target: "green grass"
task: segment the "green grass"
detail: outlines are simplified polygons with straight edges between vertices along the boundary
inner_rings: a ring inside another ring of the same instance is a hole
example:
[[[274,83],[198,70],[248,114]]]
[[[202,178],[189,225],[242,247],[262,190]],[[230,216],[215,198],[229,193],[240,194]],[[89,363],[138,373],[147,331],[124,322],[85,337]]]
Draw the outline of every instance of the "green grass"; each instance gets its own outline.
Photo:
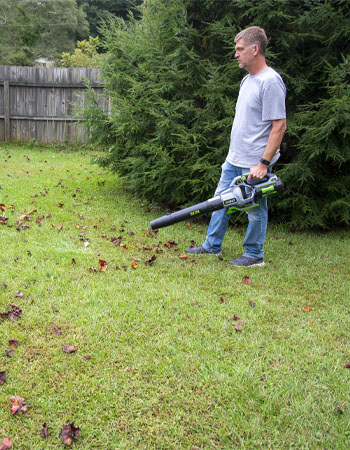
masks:
[[[96,151],[8,145],[0,147],[0,203],[13,207],[3,212],[11,226],[1,225],[0,312],[7,312],[9,303],[20,307],[23,313],[17,321],[1,320],[0,325],[0,371],[7,371],[6,383],[0,386],[0,440],[7,435],[13,442],[13,448],[23,450],[64,448],[59,435],[63,424],[74,421],[81,430],[80,438],[71,445],[76,449],[190,449],[350,449],[350,370],[344,367],[350,360],[350,296],[349,267],[350,239],[347,231],[325,233],[305,232],[290,233],[284,226],[270,226],[265,245],[267,263],[264,267],[234,268],[226,261],[241,255],[243,238],[240,230],[232,227],[225,238],[223,260],[210,256],[180,259],[192,240],[201,245],[206,231],[206,225],[180,223],[159,231],[158,235],[147,235],[149,221],[165,213],[131,196],[118,178],[90,162]],[[29,406],[27,412],[10,416],[10,399],[14,394],[23,397]],[[16,219],[32,210],[29,228],[17,230]],[[10,338],[20,341],[11,358],[5,354]],[[67,354],[62,351],[62,343],[78,346],[77,353]],[[38,434],[44,423],[48,425],[50,437],[46,441]],[[113,245],[111,238],[120,236],[126,248]],[[99,258],[109,265],[105,272],[99,272]],[[236,331],[233,324],[236,315],[243,331]],[[164,246],[171,238],[178,244],[174,248]],[[253,282],[249,285],[242,280],[246,274]],[[156,259],[152,265],[144,263],[154,255]],[[54,326],[61,328],[62,335],[55,334]],[[15,291],[23,292],[23,298],[14,296]],[[41,225],[34,221],[42,216]]]

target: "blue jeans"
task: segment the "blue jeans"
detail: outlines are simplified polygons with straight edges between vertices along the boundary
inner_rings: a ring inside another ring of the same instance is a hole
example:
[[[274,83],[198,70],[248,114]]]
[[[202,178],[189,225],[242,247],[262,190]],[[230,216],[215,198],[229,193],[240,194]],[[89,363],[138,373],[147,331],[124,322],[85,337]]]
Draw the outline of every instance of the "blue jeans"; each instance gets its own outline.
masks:
[[[266,234],[268,219],[268,215],[267,198],[261,198],[259,206],[246,211],[248,215],[249,224],[246,233],[243,245],[245,251],[244,256],[255,258],[264,258],[263,246]],[[203,247],[209,252],[217,253],[222,251],[222,243],[229,221],[230,216],[226,213],[226,209],[222,209],[212,213],[211,219]],[[234,178],[250,171],[250,169],[234,166],[225,161],[222,167],[222,173],[215,194],[216,196],[229,187]]]

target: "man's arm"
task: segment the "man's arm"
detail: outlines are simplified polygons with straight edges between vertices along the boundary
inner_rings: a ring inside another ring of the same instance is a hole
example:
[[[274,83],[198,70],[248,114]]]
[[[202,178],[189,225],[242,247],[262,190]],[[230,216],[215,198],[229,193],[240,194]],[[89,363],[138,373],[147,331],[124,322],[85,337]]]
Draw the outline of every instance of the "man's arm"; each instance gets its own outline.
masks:
[[[271,162],[274,155],[280,146],[282,139],[287,127],[286,124],[286,119],[281,119],[277,120],[272,120],[272,127],[266,147],[264,152],[261,158]],[[258,164],[250,169],[248,180],[253,179],[259,179],[263,178],[266,174],[269,167],[260,162]]]

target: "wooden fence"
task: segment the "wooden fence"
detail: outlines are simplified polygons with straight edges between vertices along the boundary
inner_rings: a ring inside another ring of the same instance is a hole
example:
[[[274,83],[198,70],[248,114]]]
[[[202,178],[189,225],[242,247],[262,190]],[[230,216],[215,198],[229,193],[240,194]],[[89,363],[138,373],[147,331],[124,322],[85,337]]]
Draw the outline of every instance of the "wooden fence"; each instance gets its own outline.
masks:
[[[91,85],[99,94],[103,94],[103,84],[99,78],[100,74],[99,69],[75,68],[18,67],[14,66],[0,66],[0,141],[29,141],[34,140],[41,143],[68,142],[82,142],[86,140],[89,132],[77,117],[77,109],[87,103],[83,93],[86,89],[84,80],[88,79]],[[108,100],[101,96],[100,103],[104,110],[108,111]]]

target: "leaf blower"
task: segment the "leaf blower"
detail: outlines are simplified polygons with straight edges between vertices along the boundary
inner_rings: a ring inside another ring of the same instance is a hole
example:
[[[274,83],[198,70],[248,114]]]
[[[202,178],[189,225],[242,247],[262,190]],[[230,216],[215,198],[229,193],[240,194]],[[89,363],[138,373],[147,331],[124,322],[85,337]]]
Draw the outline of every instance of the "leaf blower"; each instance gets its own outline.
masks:
[[[259,206],[259,199],[283,191],[283,185],[279,177],[275,174],[269,173],[261,180],[248,181],[249,174],[244,174],[235,178],[232,182],[229,188],[224,191],[219,195],[200,203],[173,213],[169,213],[161,217],[154,220],[150,223],[152,229],[159,229],[193,217],[225,208],[230,215],[234,210],[243,211]]]

